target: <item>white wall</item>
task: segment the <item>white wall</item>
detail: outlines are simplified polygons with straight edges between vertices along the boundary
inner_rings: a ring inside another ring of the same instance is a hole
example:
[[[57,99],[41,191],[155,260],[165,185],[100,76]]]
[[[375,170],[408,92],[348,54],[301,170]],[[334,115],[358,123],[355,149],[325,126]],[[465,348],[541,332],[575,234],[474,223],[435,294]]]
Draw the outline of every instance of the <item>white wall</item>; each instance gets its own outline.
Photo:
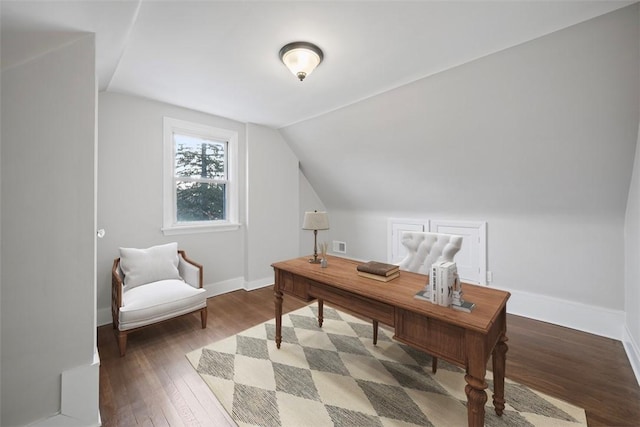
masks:
[[[308,211],[326,211],[326,208],[307,179],[302,171],[299,170],[298,177],[300,192],[298,223],[298,227],[300,231],[299,236],[299,255],[313,255],[314,236],[312,231],[302,229],[304,218],[304,213]],[[317,242],[328,242],[330,251],[331,247],[328,231],[318,231]],[[329,211],[329,222],[331,228],[333,221],[331,213]]]
[[[626,316],[624,337],[623,342],[630,361],[637,379],[640,383],[640,261],[640,151],[636,144],[634,167],[629,192],[625,220],[624,238],[625,244],[625,299],[624,303]],[[638,140],[640,144],[640,129]],[[636,18],[640,20],[640,13]],[[640,39],[640,33],[636,36]]]
[[[640,261],[640,150],[636,149],[634,170],[626,213],[625,230],[625,311],[626,315],[624,343],[635,373],[640,383]]]
[[[248,289],[273,284],[272,262],[298,256],[298,209],[299,203],[298,174],[298,160],[277,131],[258,125],[242,123],[150,100],[115,93],[99,93],[99,162],[98,227],[106,229],[106,236],[98,242],[98,324],[111,323],[110,305],[111,267],[120,247],[145,247],[164,242],[177,241],[190,257],[204,265],[204,284],[211,296],[241,288]],[[240,229],[233,231],[164,236],[162,232],[162,121],[165,116],[237,131],[239,136],[239,165]]]
[[[620,338],[624,315],[624,217],[638,129],[639,57],[638,4],[480,59],[330,113],[280,130],[300,159],[302,169],[332,216],[331,239],[347,241],[347,256],[364,259],[386,259],[386,221],[388,217],[476,220],[488,221],[488,269],[494,273],[493,286],[514,291],[511,307],[522,297],[533,295],[541,302],[553,301],[563,312],[573,303],[576,313],[595,312],[609,319],[606,331],[600,330],[594,317],[586,327]],[[544,317],[554,313],[530,311],[522,314]]]
[[[98,227],[106,230],[106,236],[98,241],[98,291],[99,325],[110,321],[110,308],[111,270],[113,259],[119,256],[119,247],[133,247],[142,248],[158,244],[176,241],[189,257],[204,265],[204,283],[212,294],[223,292],[228,283],[243,285],[245,257],[245,228],[241,226],[238,230],[205,233],[165,236],[161,230],[163,222],[162,176],[163,172],[163,116],[238,131],[240,222],[244,224],[246,216],[246,146],[245,125],[235,121],[141,98],[112,93],[99,93]]]
[[[281,136],[278,131],[259,125],[247,124],[247,142],[248,152],[247,173],[248,179],[246,272],[247,288],[252,288],[273,284],[273,270],[271,266],[273,262],[298,256],[298,214],[299,198],[298,175],[298,160]]]
[[[95,335],[95,229],[94,184],[96,83],[94,35],[85,35],[74,42],[20,65],[2,71],[2,149],[1,188],[2,202],[1,227],[2,231],[1,252],[2,267],[1,336],[2,342],[1,391],[2,411],[0,425],[8,427],[28,424],[66,412],[60,395],[73,399],[78,392],[64,387],[62,375],[94,365]],[[80,398],[93,408],[94,425],[97,421],[98,392],[96,367],[95,378],[89,378],[90,387],[82,390]]]

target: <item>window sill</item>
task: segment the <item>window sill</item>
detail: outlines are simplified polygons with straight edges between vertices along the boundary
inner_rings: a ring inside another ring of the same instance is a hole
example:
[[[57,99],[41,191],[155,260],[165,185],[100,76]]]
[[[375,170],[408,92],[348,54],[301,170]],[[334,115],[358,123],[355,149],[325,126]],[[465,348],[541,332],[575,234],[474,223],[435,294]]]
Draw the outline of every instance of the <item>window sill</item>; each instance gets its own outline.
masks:
[[[172,235],[191,234],[215,232],[235,231],[240,228],[241,224],[225,222],[226,223],[199,225],[176,225],[162,228],[163,233],[165,236]]]

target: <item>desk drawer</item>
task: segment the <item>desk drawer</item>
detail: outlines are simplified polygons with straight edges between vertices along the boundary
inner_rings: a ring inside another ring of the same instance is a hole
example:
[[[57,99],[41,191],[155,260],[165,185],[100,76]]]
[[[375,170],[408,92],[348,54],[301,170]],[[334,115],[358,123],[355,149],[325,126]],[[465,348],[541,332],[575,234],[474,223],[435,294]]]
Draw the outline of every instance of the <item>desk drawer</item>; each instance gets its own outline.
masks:
[[[275,279],[277,288],[285,294],[289,294],[307,301],[311,300],[313,298],[309,297],[307,280],[303,278],[293,275],[292,273],[275,269]]]
[[[407,310],[397,309],[396,313],[395,338],[399,341],[406,343],[427,352],[432,355],[440,357],[457,364],[464,365],[466,360],[465,353],[465,329],[428,317]]]
[[[308,287],[309,296],[323,300],[330,304],[334,304],[366,318],[378,320],[379,322],[390,326],[394,326],[394,307],[388,304],[361,296],[310,280],[308,280]]]

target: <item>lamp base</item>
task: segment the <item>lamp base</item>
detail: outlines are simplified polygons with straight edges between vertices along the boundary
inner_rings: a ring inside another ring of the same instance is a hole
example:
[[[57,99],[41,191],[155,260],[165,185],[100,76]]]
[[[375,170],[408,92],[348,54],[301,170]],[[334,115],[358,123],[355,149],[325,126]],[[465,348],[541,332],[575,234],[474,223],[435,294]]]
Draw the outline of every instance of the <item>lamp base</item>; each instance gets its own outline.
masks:
[[[318,258],[312,258],[308,260],[310,262],[308,263],[316,264],[320,264],[321,262],[322,261]]]

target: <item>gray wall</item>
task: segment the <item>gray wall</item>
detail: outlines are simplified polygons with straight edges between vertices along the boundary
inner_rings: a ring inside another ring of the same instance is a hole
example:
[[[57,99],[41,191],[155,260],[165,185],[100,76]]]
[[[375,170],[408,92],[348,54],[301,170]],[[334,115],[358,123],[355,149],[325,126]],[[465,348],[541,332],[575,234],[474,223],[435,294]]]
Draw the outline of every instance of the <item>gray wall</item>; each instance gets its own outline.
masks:
[[[625,222],[625,298],[626,330],[624,343],[636,376],[640,380],[640,261],[640,150],[636,147],[633,174],[629,192]],[[640,143],[640,128],[638,137]],[[640,34],[635,35],[640,39]],[[640,14],[637,19],[640,19]]]
[[[110,320],[110,308],[111,270],[113,259],[119,256],[118,247],[132,247],[143,248],[158,244],[175,241],[193,259],[204,264],[204,283],[209,284],[229,280],[237,280],[244,276],[245,228],[230,231],[164,236],[161,229],[163,222],[163,116],[238,131],[240,222],[244,222],[246,213],[246,146],[245,125],[238,122],[162,103],[125,95],[100,92],[99,97],[98,214],[98,226],[106,230],[106,236],[98,242],[97,262],[98,268],[98,296],[99,324]]]
[[[300,229],[299,250],[299,254],[305,255],[313,255],[314,239],[313,232],[308,230],[301,230],[304,218],[304,213],[308,211],[326,211],[326,208],[307,179],[300,170],[298,177],[300,189],[300,196],[299,213],[298,228]],[[331,243],[328,236],[328,231],[318,231],[317,239],[318,243],[323,242]],[[330,217],[329,225],[332,227],[333,223]]]
[[[626,327],[624,344],[637,377],[640,382],[640,261],[640,215],[640,151],[636,147],[633,173],[629,191],[626,211],[624,235],[625,247],[625,299],[624,304],[626,316]],[[635,36],[640,39],[640,33]],[[640,21],[640,14],[636,18]],[[640,143],[640,129],[638,139]]]
[[[638,29],[638,9],[635,5],[441,73],[322,116],[280,129],[300,160],[302,170],[329,211],[332,223],[330,238],[347,241],[348,256],[364,259],[386,259],[386,220],[390,217],[478,220],[488,221],[488,266],[494,275],[493,286],[620,311],[624,310],[624,252],[623,235],[624,217],[638,129],[639,50]]]
[[[625,296],[626,330],[625,345],[636,373],[636,377],[640,378],[640,261],[640,216],[640,150],[636,150],[634,171],[629,196],[626,214],[625,229]]]
[[[298,185],[298,160],[277,130],[254,124],[247,125],[248,159],[247,163],[248,189],[246,270],[245,276],[248,288],[253,288],[273,283],[273,271],[271,263],[299,256],[298,243],[299,234],[298,223],[299,190]]]
[[[99,93],[99,156],[98,227],[106,229],[106,236],[98,242],[98,304],[99,324],[110,323],[110,278],[113,259],[118,256],[118,247],[145,247],[175,240],[189,256],[204,265],[204,283],[212,295],[240,288],[249,289],[273,283],[273,271],[270,265],[274,261],[298,256],[298,160],[278,132],[263,126],[242,123],[162,103],[120,94]],[[162,222],[163,116],[170,117],[237,131],[239,135],[239,167],[240,229],[233,231],[164,236],[161,230]]]
[[[2,71],[2,146],[1,191],[2,201],[1,282],[2,286],[1,317],[2,364],[1,375],[2,426],[23,425],[52,416],[61,410],[61,372],[92,363],[96,344],[95,295],[95,117],[96,95],[94,35],[86,35],[78,40],[23,64]]]

